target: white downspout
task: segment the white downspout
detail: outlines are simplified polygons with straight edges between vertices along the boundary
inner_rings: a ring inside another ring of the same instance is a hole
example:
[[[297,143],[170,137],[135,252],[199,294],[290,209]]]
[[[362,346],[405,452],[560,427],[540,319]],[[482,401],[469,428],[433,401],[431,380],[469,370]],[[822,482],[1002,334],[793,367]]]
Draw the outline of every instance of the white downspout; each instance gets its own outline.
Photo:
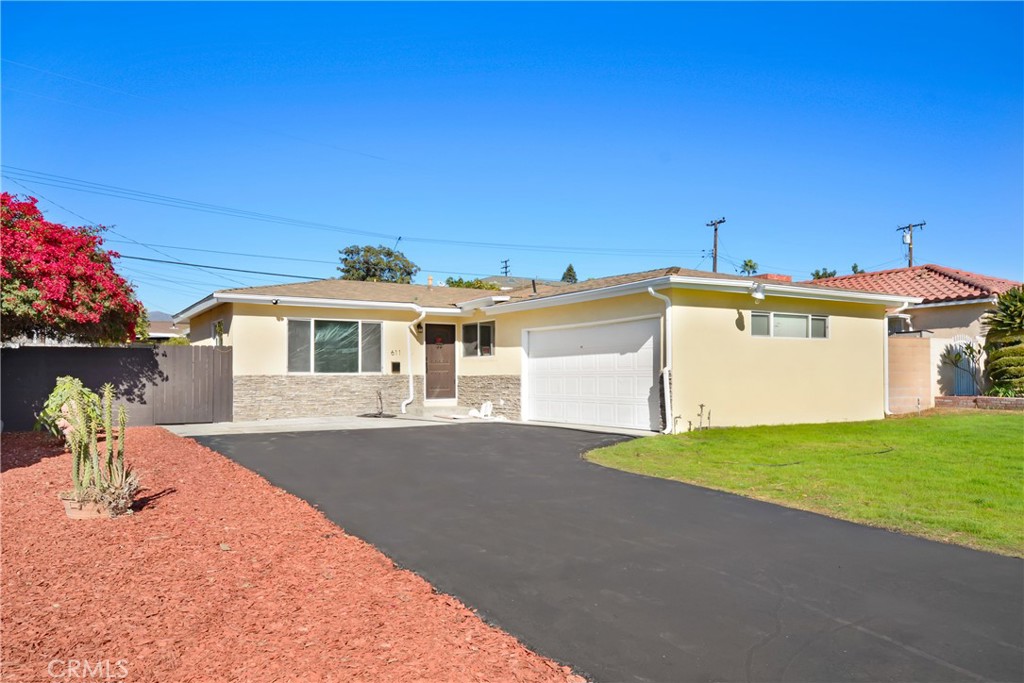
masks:
[[[665,364],[661,371],[661,375],[666,419],[666,424],[662,432],[666,434],[674,433],[674,417],[671,404],[672,343],[672,335],[671,312],[672,302],[669,297],[655,291],[652,287],[648,287],[648,293],[665,302],[665,311],[664,315],[665,327]]]
[[[885,323],[884,331],[883,350],[883,362],[884,384],[883,402],[884,415],[888,416],[892,415],[890,408],[890,389],[889,366],[889,346],[888,317],[890,314],[887,313],[884,319]],[[910,304],[907,303],[894,310],[892,314],[899,314],[907,308]]]
[[[419,313],[418,317],[408,325],[410,334],[407,338],[407,350],[406,359],[408,370],[408,377],[409,391],[408,398],[402,402],[400,410],[401,414],[406,414],[408,405],[414,401],[414,373],[412,357],[412,337],[416,335],[415,327],[426,317],[426,311],[419,306],[414,304],[410,304],[413,310]]]

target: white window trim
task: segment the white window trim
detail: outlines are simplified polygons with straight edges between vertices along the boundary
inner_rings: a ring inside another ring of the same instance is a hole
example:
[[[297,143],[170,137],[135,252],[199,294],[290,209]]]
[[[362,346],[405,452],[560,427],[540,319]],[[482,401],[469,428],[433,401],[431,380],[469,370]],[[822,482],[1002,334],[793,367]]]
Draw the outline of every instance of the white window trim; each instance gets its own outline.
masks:
[[[341,376],[364,375],[385,375],[384,320],[340,319],[328,318],[289,317],[285,320],[286,330],[286,373],[292,375],[336,375]],[[315,372],[315,325],[316,321],[335,322],[349,322],[358,324],[357,363],[358,370],[354,372]],[[309,322],[309,371],[294,371],[287,368],[287,331],[288,323],[293,322]],[[362,359],[363,355],[362,342],[362,326],[364,324],[379,324],[381,328],[380,361],[380,370],[375,372],[362,372]]]
[[[479,358],[484,359],[496,357],[496,321],[490,320],[485,321],[478,321],[461,324],[461,332],[462,358]],[[491,344],[492,352],[488,355],[482,355],[480,352],[480,336],[479,327],[482,325],[490,325],[492,329],[492,335]],[[477,326],[477,353],[473,355],[466,354],[465,347],[465,338],[464,331],[467,326]]]
[[[832,325],[829,315],[810,314],[779,312],[779,314],[787,316],[798,316],[807,318],[807,332],[808,336],[802,337],[776,336],[774,333],[774,317],[777,312],[771,311],[751,311],[751,337],[757,339],[783,339],[802,340],[825,341],[831,338]],[[768,335],[757,335],[753,333],[753,315],[765,315],[769,316]],[[813,319],[825,319],[825,337],[813,337],[811,324]]]

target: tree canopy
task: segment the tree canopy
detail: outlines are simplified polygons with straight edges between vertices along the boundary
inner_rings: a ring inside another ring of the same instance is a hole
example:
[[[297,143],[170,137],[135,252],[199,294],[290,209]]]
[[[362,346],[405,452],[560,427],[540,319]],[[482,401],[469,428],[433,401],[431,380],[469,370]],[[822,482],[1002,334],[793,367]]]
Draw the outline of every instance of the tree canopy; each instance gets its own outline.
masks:
[[[501,286],[492,282],[488,282],[479,278],[473,279],[468,279],[449,277],[445,280],[445,284],[450,287],[461,288],[466,288],[486,290],[499,290]]]
[[[759,266],[756,262],[751,259],[747,259],[743,261],[740,267],[740,273],[744,275],[751,276],[758,272]]]
[[[574,284],[578,282],[578,278],[575,270],[573,264],[570,263],[565,270],[561,278],[562,282],[570,284]]]
[[[337,268],[341,273],[340,279],[400,283],[408,284],[420,269],[401,252],[381,245],[376,247],[352,245],[339,251],[341,265]]]
[[[815,280],[828,278],[835,277],[838,272],[834,269],[823,268],[814,270],[811,274],[813,279]]]
[[[0,232],[0,309],[3,315],[2,340],[7,341],[36,333],[61,339],[66,338],[89,343],[121,343],[135,340],[139,323],[145,324],[144,310],[129,283],[115,271],[112,261],[119,254],[102,248],[101,227],[70,227],[45,220],[34,197],[22,199],[7,192],[0,194],[2,225]]]

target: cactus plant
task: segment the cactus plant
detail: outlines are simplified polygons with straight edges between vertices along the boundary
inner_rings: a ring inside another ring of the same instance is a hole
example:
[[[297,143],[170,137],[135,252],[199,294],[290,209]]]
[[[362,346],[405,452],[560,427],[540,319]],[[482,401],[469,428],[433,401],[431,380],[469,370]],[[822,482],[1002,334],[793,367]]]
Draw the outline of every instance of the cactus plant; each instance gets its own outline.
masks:
[[[79,503],[94,503],[105,509],[111,517],[130,510],[133,498],[139,487],[138,477],[124,461],[127,414],[123,406],[118,406],[118,427],[116,431],[113,426],[114,389],[109,383],[102,386],[102,399],[98,410],[89,410],[89,399],[80,392],[70,391],[60,409],[61,418],[53,423],[59,424],[72,456],[71,478],[74,489],[61,497]],[[98,433],[102,426],[105,442],[101,450]]]

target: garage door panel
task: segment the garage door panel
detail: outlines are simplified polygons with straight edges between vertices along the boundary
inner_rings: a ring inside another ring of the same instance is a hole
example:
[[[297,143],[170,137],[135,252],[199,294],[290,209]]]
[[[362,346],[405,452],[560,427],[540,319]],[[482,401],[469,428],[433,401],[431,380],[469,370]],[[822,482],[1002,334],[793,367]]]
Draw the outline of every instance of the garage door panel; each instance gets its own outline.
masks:
[[[532,331],[528,333],[526,376],[527,393],[524,414],[526,419],[651,429],[660,427],[660,397],[657,391],[660,325],[657,319],[642,320],[559,330]]]

